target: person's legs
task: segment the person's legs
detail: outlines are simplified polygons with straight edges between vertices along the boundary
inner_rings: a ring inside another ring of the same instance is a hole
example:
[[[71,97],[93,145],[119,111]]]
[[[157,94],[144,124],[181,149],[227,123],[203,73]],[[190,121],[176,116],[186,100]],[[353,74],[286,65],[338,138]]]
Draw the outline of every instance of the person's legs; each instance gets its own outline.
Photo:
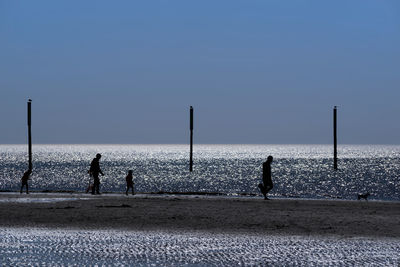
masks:
[[[28,183],[26,183],[26,194],[29,194],[28,189]]]
[[[100,188],[100,182],[99,178],[97,178],[96,189],[96,193],[99,194],[100,194],[100,190],[99,192]]]
[[[257,186],[261,189],[260,190],[264,197],[266,197],[265,188],[263,184],[261,183]]]
[[[95,195],[93,194],[95,194],[95,189],[96,181],[94,178],[94,182],[93,185],[91,189],[91,194]]]
[[[268,184],[264,186],[265,190],[265,194],[269,194],[267,193],[273,188],[273,184]]]
[[[98,174],[93,174],[94,181],[92,189],[92,194],[95,194],[95,190],[98,194],[99,192],[99,179]]]

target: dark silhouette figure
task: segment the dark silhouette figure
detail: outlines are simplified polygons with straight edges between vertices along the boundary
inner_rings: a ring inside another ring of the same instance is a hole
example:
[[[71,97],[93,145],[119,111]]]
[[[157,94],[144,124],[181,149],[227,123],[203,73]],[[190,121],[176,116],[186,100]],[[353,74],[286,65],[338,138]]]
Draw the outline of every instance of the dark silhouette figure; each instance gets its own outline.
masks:
[[[21,185],[20,192],[22,195],[23,187],[26,186],[26,194],[29,194],[28,189],[28,181],[32,172],[32,170],[30,169],[26,171],[25,171],[21,179]]]
[[[133,171],[129,169],[128,174],[126,177],[126,184],[127,188],[126,191],[126,195],[128,195],[128,191],[131,187],[132,191],[132,195],[134,195],[134,189],[133,174],[132,176]]]
[[[268,156],[267,161],[263,163],[263,183],[260,183],[258,186],[264,196],[264,199],[266,200],[270,199],[267,196],[268,192],[273,188],[273,185],[271,175],[271,164],[273,160],[273,158],[272,156]]]
[[[100,194],[99,187],[100,189],[100,184],[99,175],[100,173],[103,177],[104,175],[100,168],[99,161],[101,157],[101,154],[97,154],[96,156],[97,157],[92,160],[89,172],[90,172],[90,175],[93,176],[94,182],[92,189],[92,194],[96,194],[94,193]]]
[[[87,193],[91,192],[94,187],[94,185],[91,180],[92,176],[91,172],[92,171],[88,170],[89,176],[89,181],[88,186],[85,192]]]
[[[358,194],[357,198],[359,199],[357,200],[365,199],[368,203],[368,198],[370,195],[370,193],[369,192],[362,194]]]

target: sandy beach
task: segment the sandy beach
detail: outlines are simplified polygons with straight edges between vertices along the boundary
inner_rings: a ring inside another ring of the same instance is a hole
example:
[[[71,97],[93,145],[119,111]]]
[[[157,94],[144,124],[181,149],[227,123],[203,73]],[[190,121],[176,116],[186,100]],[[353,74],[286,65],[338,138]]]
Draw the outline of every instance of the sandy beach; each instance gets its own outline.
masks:
[[[268,201],[254,197],[234,197],[183,195],[163,195],[141,194],[133,196],[128,196],[116,194],[105,194],[98,196],[83,194],[53,193],[34,193],[29,195],[16,193],[0,193],[0,227],[37,227],[92,230],[123,229],[138,231],[156,230],[171,231],[205,231],[213,233],[236,233],[286,235],[323,235],[347,237],[389,237],[396,238],[400,237],[400,202],[323,200],[285,199],[273,199]]]

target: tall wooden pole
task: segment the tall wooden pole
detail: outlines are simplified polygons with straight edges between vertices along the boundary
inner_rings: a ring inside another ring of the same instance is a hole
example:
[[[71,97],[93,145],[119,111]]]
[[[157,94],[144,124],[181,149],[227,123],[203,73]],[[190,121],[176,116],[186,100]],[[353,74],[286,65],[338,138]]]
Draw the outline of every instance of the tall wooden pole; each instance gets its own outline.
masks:
[[[191,173],[193,170],[193,108],[194,107],[190,106],[190,167],[189,169]]]
[[[334,134],[333,132],[334,140],[334,168],[336,171],[338,167],[337,160],[337,108],[338,107],[334,106],[333,115],[333,128]]]
[[[27,118],[28,126],[28,144],[29,162],[29,170],[32,170],[32,146],[31,129],[31,104],[32,100],[30,98],[27,104],[28,106],[28,120]]]

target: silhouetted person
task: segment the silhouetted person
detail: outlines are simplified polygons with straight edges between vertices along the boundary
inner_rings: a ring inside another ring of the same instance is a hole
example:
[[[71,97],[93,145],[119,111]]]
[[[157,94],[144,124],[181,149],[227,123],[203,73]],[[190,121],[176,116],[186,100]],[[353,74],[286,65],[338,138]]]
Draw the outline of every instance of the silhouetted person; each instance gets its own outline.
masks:
[[[89,176],[89,181],[88,186],[85,192],[86,193],[87,193],[91,192],[94,187],[94,185],[91,181],[92,176],[93,177],[91,172],[92,171],[88,170]]]
[[[126,191],[126,195],[128,195],[128,191],[130,187],[132,190],[132,195],[134,195],[134,189],[133,174],[132,176],[133,171],[129,169],[128,174],[126,177],[126,184],[127,188]]]
[[[97,154],[96,156],[97,157],[92,160],[89,172],[93,176],[94,180],[94,182],[92,190],[92,194],[96,194],[94,193],[100,194],[99,189],[100,185],[99,174],[104,175],[100,168],[99,161],[101,157],[101,154]]]
[[[263,163],[263,184],[261,184],[260,182],[259,187],[261,191],[264,196],[264,199],[266,200],[270,199],[267,196],[268,192],[273,188],[273,185],[271,175],[271,164],[273,160],[273,158],[272,156],[268,156],[267,161]]]
[[[32,170],[30,169],[26,171],[25,171],[21,179],[21,187],[20,192],[22,195],[23,187],[26,186],[26,194],[29,194],[28,189],[28,181],[32,172]]]

